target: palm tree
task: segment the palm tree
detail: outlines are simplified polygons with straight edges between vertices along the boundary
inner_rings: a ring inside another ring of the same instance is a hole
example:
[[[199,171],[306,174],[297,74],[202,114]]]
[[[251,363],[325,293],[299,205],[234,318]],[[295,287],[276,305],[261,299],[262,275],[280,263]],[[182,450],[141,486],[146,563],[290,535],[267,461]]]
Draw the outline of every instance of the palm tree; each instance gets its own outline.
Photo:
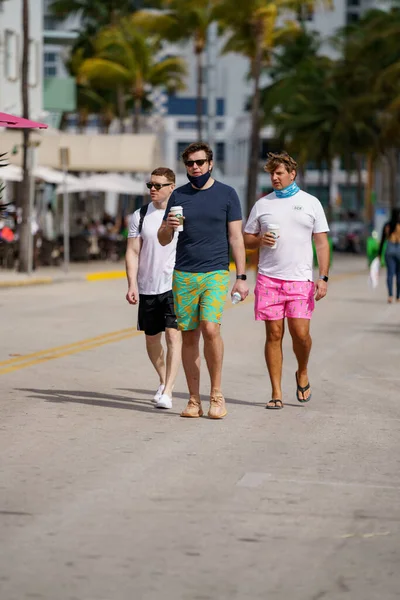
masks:
[[[203,91],[203,57],[207,39],[207,34],[209,26],[214,19],[213,12],[214,5],[218,4],[219,0],[163,0],[162,5],[166,10],[160,14],[144,10],[136,12],[133,18],[134,22],[146,31],[158,33],[161,39],[171,42],[179,42],[193,40],[193,48],[196,59],[197,103],[196,109],[197,115],[197,139],[202,141]]]
[[[399,158],[400,120],[400,87],[398,75],[400,71],[400,54],[398,44],[398,37],[400,33],[400,9],[395,6],[389,11],[373,10],[368,12],[355,27],[349,27],[341,31],[338,37],[343,55],[343,64],[344,78],[348,85],[352,84],[352,93],[360,99],[369,100],[368,120],[372,122],[375,133],[374,141],[368,150],[369,164],[386,162],[389,175],[389,201],[392,207],[397,203],[397,177]]]
[[[288,8],[289,3],[281,0],[274,1],[264,0],[237,0],[233,3],[229,0],[220,0],[217,4],[214,14],[218,21],[222,32],[229,35],[222,52],[236,52],[242,54],[250,60],[250,75],[253,87],[251,97],[251,130],[246,199],[248,212],[256,200],[257,183],[259,163],[260,133],[261,116],[260,111],[260,80],[263,68],[270,66],[273,50],[293,37],[298,31],[298,24],[292,20],[287,20],[283,22],[280,18],[284,9]]]
[[[85,28],[90,25],[99,28],[116,23],[121,17],[126,16],[141,8],[148,6],[155,8],[161,4],[155,0],[150,1],[142,0],[53,0],[49,7],[50,11],[56,16],[63,18],[73,15],[79,15],[81,20],[82,27]]]
[[[164,87],[170,91],[184,89],[183,78],[186,73],[185,64],[182,59],[174,57],[160,58],[160,41],[154,37],[147,36],[140,30],[132,17],[127,17],[120,20],[118,25],[107,27],[100,31],[94,42],[95,55],[83,61],[79,69],[79,79],[81,83],[89,82],[99,89],[110,89],[119,90],[120,94],[128,93],[133,100],[134,106],[133,131],[137,133],[139,129],[139,119],[149,86],[158,87]]]

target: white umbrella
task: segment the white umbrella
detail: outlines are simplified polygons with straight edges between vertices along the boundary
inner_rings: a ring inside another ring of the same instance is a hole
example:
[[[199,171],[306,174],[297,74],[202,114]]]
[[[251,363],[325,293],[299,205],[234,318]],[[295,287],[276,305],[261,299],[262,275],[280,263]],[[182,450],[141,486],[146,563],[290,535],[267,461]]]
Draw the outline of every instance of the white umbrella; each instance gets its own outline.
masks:
[[[1,169],[0,174],[0,179],[6,181],[12,181],[17,182],[22,181],[22,168],[14,165],[9,165]]]
[[[34,168],[33,172],[35,176],[49,183],[56,184],[62,184],[64,180],[64,174],[62,171],[54,169],[49,167],[42,166],[38,166]],[[68,174],[67,175],[67,182],[69,186],[79,181],[78,177]]]
[[[63,172],[48,167],[38,166],[33,169],[33,175],[38,178],[49,183],[56,184],[60,184],[64,181],[64,176]],[[7,181],[22,181],[23,175],[23,171],[21,167],[14,165],[9,165],[1,169],[0,174],[0,179]],[[67,183],[70,185],[80,181],[77,177],[67,174]]]
[[[116,174],[97,174],[86,177],[82,177],[67,187],[68,193],[74,193],[86,191],[113,192],[120,194],[140,195],[145,193],[145,189],[144,182],[129,178]],[[62,184],[57,187],[57,194],[63,193],[64,189]]]

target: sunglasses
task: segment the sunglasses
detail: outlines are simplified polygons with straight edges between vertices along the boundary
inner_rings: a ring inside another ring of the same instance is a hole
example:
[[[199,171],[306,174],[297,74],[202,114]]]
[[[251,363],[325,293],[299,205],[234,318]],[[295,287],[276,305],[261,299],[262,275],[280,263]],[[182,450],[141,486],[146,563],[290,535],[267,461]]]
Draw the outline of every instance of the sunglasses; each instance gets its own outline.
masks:
[[[161,183],[146,182],[146,187],[150,190],[154,187],[155,190],[158,191],[162,188],[166,186],[173,185],[170,183],[159,184]]]
[[[206,159],[200,159],[196,160],[187,160],[184,164],[188,167],[193,167],[195,164],[200,167],[204,165],[204,164],[209,161]]]

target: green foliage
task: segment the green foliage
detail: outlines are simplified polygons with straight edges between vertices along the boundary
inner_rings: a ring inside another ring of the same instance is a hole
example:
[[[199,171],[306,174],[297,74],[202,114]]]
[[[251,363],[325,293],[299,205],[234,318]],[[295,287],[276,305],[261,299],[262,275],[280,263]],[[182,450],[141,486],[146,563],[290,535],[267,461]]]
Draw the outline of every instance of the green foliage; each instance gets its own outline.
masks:
[[[272,66],[269,70],[271,84],[263,90],[262,101],[265,123],[274,125],[281,139],[302,161],[313,160],[330,165],[334,156],[342,156],[348,164],[352,155],[367,155],[375,159],[394,147],[399,147],[400,125],[400,48],[398,44],[400,33],[400,10],[394,8],[388,12],[377,10],[370,11],[356,24],[339,31],[334,41],[339,56],[335,61],[322,56],[320,43],[315,34],[304,31],[280,53],[275,53]]]

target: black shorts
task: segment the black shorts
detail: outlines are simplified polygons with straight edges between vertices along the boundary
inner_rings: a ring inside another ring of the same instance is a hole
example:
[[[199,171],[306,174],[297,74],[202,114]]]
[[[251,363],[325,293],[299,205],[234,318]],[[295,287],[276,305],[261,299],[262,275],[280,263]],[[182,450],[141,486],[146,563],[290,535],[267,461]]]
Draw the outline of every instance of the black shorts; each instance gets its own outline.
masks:
[[[138,324],[137,329],[145,332],[146,335],[155,335],[163,331],[167,328],[178,329],[177,319],[175,313],[172,289],[164,293],[155,295],[139,295]]]

